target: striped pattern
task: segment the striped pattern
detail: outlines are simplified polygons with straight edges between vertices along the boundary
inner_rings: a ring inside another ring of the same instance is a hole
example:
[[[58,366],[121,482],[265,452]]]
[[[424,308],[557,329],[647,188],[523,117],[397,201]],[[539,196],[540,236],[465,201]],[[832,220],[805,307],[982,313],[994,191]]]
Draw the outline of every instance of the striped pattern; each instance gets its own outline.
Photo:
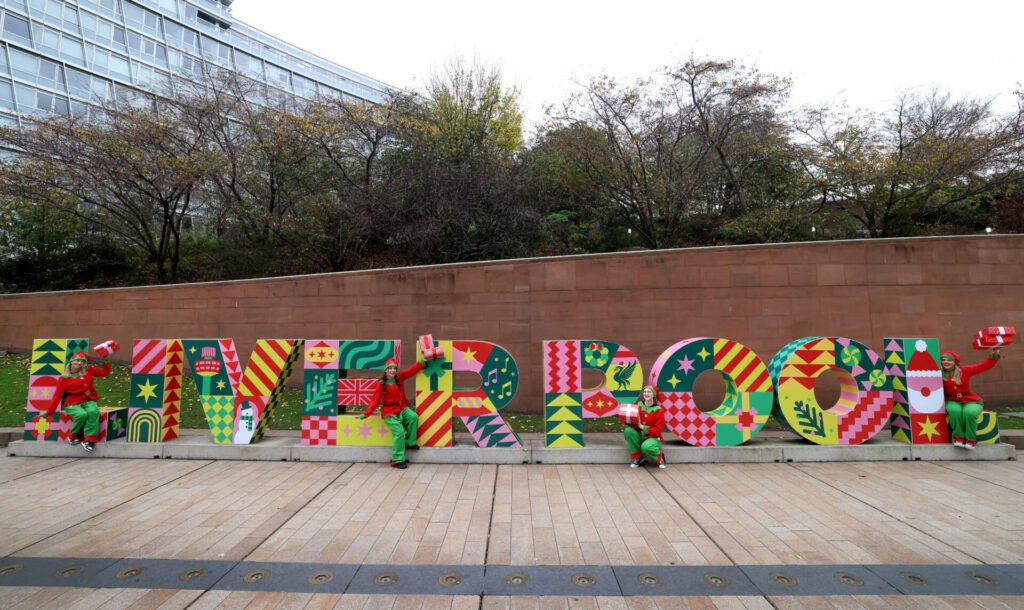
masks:
[[[160,374],[164,373],[168,343],[165,339],[136,339],[133,343],[132,374]]]
[[[495,406],[482,390],[482,388],[474,392],[457,392],[453,393],[453,416],[469,416],[484,415],[497,412]]]
[[[419,419],[417,435],[417,444],[421,446],[451,446],[453,441],[452,436],[452,392],[448,390],[436,391],[427,390],[423,391],[417,389],[416,398],[416,409]]]
[[[265,343],[279,346],[283,344],[290,346],[290,350],[287,354],[282,368],[277,376],[272,390],[264,408],[259,414],[258,423],[253,435],[251,443],[257,442],[261,439],[268,427],[270,418],[282,395],[289,377],[299,356],[302,352],[303,340],[261,340],[257,342],[253,357],[250,361],[247,371],[252,370],[256,359],[256,352],[260,351],[261,344]]]
[[[738,392],[753,392],[771,391],[773,387],[767,368],[761,360],[752,350],[737,342],[725,339],[716,339],[714,345],[714,361],[716,369],[729,375],[735,381]]]
[[[258,340],[254,347],[252,355],[246,368],[237,391],[238,396],[266,396],[270,395],[279,382],[288,361],[292,356],[294,341],[286,340]]]

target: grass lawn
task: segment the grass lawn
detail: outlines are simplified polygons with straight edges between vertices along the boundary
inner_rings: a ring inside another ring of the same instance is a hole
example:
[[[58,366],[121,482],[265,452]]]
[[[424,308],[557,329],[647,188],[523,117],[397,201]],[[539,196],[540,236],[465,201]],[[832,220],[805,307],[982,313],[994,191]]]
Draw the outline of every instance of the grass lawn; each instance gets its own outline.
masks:
[[[23,427],[29,373],[29,359],[27,355],[9,354],[0,358],[0,427]],[[110,376],[97,381],[96,385],[101,397],[100,406],[127,406],[130,376],[130,367],[115,365]],[[302,395],[301,389],[292,387],[285,390],[281,403],[271,417],[270,428],[280,430],[297,430],[301,429]],[[185,380],[181,412],[181,424],[183,428],[206,429],[207,425],[194,383]],[[522,433],[544,433],[543,416],[531,414],[503,413],[512,429]],[[616,418],[584,419],[584,432],[619,432],[622,427]],[[1000,416],[999,427],[1006,429],[1024,428],[1024,419]],[[769,430],[782,428],[773,416],[764,427]],[[454,424],[455,431],[465,431],[464,425],[457,417]],[[1023,409],[1004,409],[1001,411],[1017,411]]]

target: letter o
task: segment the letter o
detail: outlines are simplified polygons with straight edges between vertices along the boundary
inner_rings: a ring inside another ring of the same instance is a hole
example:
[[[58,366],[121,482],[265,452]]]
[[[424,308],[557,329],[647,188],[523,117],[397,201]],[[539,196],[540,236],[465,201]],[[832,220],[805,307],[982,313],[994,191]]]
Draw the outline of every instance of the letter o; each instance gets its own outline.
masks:
[[[803,438],[820,445],[856,445],[871,439],[883,429],[892,412],[894,397],[891,378],[887,375],[883,359],[875,352],[863,344],[848,338],[822,337],[806,337],[791,342],[779,350],[768,366],[776,386],[779,410],[788,425]],[[840,396],[835,405],[824,410],[815,399],[814,388],[819,376],[830,369],[835,371],[840,380]]]
[[[662,405],[666,410],[666,427],[686,442],[698,446],[736,446],[748,441],[760,431],[770,414],[774,397],[772,381],[767,368],[759,357],[745,345],[725,339],[700,337],[680,341],[670,347],[659,356],[648,378],[659,388]],[[726,384],[726,395],[722,405],[704,414],[693,400],[693,385],[699,375],[706,370],[716,370],[722,373]]]

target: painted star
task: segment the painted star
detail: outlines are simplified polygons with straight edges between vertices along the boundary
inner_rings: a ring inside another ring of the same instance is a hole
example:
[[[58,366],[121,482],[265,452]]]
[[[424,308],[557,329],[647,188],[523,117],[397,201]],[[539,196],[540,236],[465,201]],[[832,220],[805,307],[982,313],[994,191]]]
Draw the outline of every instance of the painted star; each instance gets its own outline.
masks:
[[[372,433],[372,427],[368,424],[363,424],[359,429],[358,433],[360,437],[361,437],[365,440],[369,438]]]
[[[476,353],[471,349],[467,349],[463,354],[463,361],[467,362],[471,362],[475,360]]]
[[[930,442],[933,436],[939,436],[940,434],[937,428],[939,421],[937,420],[933,422],[930,417],[921,422],[920,423],[920,434],[927,437]]]
[[[138,398],[143,398],[147,405],[150,398],[156,399],[155,389],[159,386],[153,384],[148,380],[143,384],[138,384],[137,387],[140,391],[137,395]]]
[[[683,359],[679,360],[679,370],[684,372],[684,375],[690,372],[695,370],[693,365],[695,361],[691,359],[685,354]]]
[[[223,380],[219,380],[216,385],[218,390],[222,390],[224,389],[226,384]]]
[[[666,381],[671,384],[673,388],[674,389],[682,380],[678,379],[673,373],[673,376]]]
[[[189,351],[191,354],[195,354],[197,350],[195,346],[191,346],[189,350]]]
[[[705,347],[702,347],[701,351],[696,354],[701,357],[703,362],[711,354],[707,351]]]

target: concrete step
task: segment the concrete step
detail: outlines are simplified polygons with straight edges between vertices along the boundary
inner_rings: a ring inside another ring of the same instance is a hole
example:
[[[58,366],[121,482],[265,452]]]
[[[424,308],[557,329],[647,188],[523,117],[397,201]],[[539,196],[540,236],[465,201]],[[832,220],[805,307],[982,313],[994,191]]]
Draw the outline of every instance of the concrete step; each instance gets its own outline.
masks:
[[[857,446],[818,446],[803,440],[777,433],[758,438],[738,447],[693,447],[679,441],[665,442],[664,449],[668,464],[699,463],[876,461],[1009,460],[1016,459],[1016,448],[1013,444],[981,445],[970,451],[947,445],[908,445],[887,439],[876,439]],[[167,443],[128,443],[123,439],[97,445],[90,458],[144,458],[276,461],[385,462],[390,460],[390,447],[303,446],[297,435],[272,435],[253,445],[216,445],[206,431],[197,431]],[[556,449],[544,447],[543,435],[523,435],[523,448],[478,448],[467,434],[457,435],[453,447],[425,447],[407,454],[410,463],[537,464],[626,464],[631,460],[620,434],[588,434],[584,448]],[[86,455],[81,448],[62,443],[15,440],[7,446],[8,456],[39,457],[81,457]]]

